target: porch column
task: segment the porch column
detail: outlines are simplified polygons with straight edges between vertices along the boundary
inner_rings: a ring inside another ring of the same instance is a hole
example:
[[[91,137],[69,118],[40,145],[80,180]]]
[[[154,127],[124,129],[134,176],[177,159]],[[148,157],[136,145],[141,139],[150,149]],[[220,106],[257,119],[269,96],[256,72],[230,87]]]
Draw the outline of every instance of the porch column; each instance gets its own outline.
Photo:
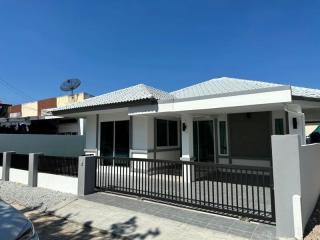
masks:
[[[301,145],[302,144],[306,144],[305,127],[305,117],[300,105],[296,104],[288,104],[286,108],[286,110],[288,113],[288,118],[289,134],[296,134],[300,136]]]
[[[181,160],[186,161],[192,161],[194,160],[193,141],[193,119],[192,115],[188,114],[184,114],[182,115],[181,116],[181,129],[182,133],[181,135],[182,151],[182,155]]]
[[[188,114],[183,114],[181,117],[181,132],[182,130],[181,138],[182,152],[182,156],[179,160],[186,161],[194,161],[193,140],[193,119],[192,115]],[[183,178],[185,183],[188,184],[186,187],[190,187],[189,183],[191,183],[195,180],[195,176],[194,165],[190,164],[183,164]]]

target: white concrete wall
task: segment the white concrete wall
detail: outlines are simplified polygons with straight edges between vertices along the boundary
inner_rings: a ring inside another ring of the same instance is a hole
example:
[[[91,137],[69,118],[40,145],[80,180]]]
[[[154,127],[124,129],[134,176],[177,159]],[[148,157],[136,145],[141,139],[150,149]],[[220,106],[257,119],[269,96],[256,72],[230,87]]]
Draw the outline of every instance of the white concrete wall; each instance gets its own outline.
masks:
[[[315,206],[320,193],[320,173],[319,175],[320,167],[320,144],[313,144],[311,145],[307,145],[301,146],[300,151],[300,158],[301,190],[301,197],[302,219],[303,227],[305,227],[310,216]]]
[[[38,173],[38,187],[46,188],[49,189],[62,192],[74,194],[76,195],[78,190],[78,178],[74,177],[64,176],[51,174],[45,173]]]
[[[17,169],[13,168],[10,168],[9,177],[9,181],[14,182],[21,183],[27,185],[28,183],[28,171],[24,170]]]
[[[53,135],[47,135],[25,134],[0,134],[0,152],[10,151],[14,151],[20,154],[25,154],[37,152],[41,152],[46,155],[63,156],[78,156],[83,155],[84,144],[85,140],[84,136],[75,136]]]
[[[0,179],[2,179],[2,166],[0,166]]]
[[[296,237],[295,234],[293,205],[292,203],[294,195],[301,195],[301,191],[299,163],[299,149],[300,141],[297,135],[277,135],[272,137],[273,170],[274,180],[275,208],[276,212],[276,217],[277,237],[286,238],[291,238]]]
[[[154,147],[154,118],[152,117],[141,117],[137,116],[132,118],[132,132],[133,136],[132,137],[132,149],[135,150],[152,150]]]
[[[275,195],[277,235],[279,237],[295,237],[298,239],[302,239],[303,235],[303,231],[313,211],[320,193],[320,176],[319,172],[320,166],[320,144],[304,145],[300,145],[300,140],[298,135],[286,135],[284,136],[272,136],[273,160]]]

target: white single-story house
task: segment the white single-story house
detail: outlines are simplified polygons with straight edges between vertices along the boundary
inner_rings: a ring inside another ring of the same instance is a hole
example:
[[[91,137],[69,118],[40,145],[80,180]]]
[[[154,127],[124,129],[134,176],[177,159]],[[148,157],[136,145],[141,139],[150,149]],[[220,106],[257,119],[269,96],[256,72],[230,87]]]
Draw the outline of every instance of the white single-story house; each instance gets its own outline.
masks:
[[[280,134],[300,134],[301,144],[305,143],[305,124],[320,122],[320,90],[263,82],[223,77],[203,82],[172,92],[167,92],[141,84],[111,92],[76,103],[51,110],[53,114],[67,117],[86,118],[86,144],[85,153],[109,157],[123,157],[174,160],[181,160],[243,165],[272,166],[271,135]]]

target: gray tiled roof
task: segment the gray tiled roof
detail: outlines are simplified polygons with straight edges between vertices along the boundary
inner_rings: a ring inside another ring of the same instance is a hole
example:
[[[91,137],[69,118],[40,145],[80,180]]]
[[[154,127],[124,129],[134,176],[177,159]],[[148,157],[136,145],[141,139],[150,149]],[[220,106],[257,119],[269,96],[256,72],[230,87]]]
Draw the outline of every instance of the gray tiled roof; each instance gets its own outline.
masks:
[[[151,100],[156,99],[154,100],[165,99],[170,99],[173,97],[168,93],[160,90],[143,84],[139,84],[134,86],[122,89],[101,95],[84,100],[84,101],[71,104],[61,107],[50,110],[53,111],[62,111],[74,109],[84,108],[96,106],[106,105],[118,103],[127,103],[142,100],[146,100],[150,99]]]
[[[244,91],[256,90],[261,89],[273,87],[282,86],[283,85],[277,84],[257,81],[247,80],[223,77],[219,78],[213,79],[203,82],[172,92],[171,93],[175,98],[180,99],[184,98],[201,97],[208,95],[216,95],[221,94],[234,93]]]
[[[320,91],[319,89],[315,89],[300,87],[292,86],[292,95],[298,97],[315,98],[320,98]]]
[[[179,99],[197,97],[201,97],[209,95],[225,94],[230,93],[235,93],[243,91],[250,91],[274,87],[285,86],[281,84],[271,83],[259,81],[239,79],[223,77],[219,78],[213,79],[181,89],[170,93],[176,98],[174,99]],[[320,90],[318,89],[305,88],[301,87],[292,86],[292,95],[298,97],[316,98],[320,98]]]
[[[118,103],[126,103],[149,99],[152,100],[168,100],[203,97],[224,94],[235,94],[243,92],[267,89],[275,87],[287,86],[280,84],[257,81],[232,78],[223,77],[219,78],[213,79],[178,90],[170,93],[142,84],[137,85],[98,96],[84,100],[84,101],[68,105],[55,109],[51,109],[51,111],[60,111],[106,105]],[[292,86],[292,95],[298,97],[316,98],[320,100],[320,90],[300,87]]]

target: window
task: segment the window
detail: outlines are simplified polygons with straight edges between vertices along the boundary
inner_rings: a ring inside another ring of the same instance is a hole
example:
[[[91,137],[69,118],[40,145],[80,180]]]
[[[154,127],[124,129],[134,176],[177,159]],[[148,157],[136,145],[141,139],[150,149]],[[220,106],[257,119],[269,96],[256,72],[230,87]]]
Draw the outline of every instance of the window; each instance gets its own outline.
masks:
[[[177,146],[178,144],[178,126],[177,121],[174,121],[157,119],[157,145],[158,147],[169,146]]]
[[[222,155],[226,155],[228,154],[227,143],[227,126],[226,121],[219,121],[219,154]]]
[[[279,118],[280,119],[275,119],[275,134],[278,135],[283,135],[284,133],[284,123],[283,119]]]

